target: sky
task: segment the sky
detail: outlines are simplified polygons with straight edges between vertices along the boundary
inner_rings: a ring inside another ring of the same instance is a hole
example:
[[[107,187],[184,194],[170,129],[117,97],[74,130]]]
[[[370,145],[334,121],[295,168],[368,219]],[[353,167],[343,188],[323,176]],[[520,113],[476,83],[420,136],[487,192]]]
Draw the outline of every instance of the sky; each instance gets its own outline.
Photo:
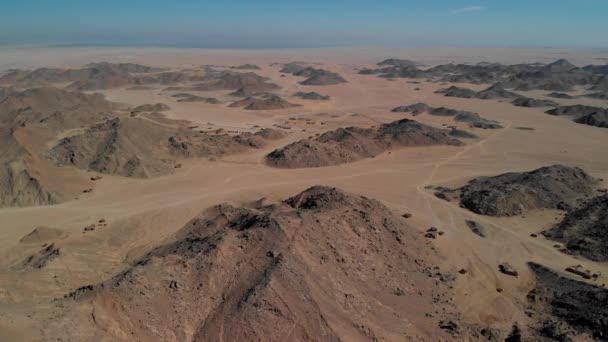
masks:
[[[76,0],[0,0],[0,45],[151,46],[229,48],[281,48],[378,46],[383,47],[565,47],[608,48],[608,0],[427,0],[421,1],[399,0],[221,0],[209,1],[177,0],[106,0],[102,1]]]

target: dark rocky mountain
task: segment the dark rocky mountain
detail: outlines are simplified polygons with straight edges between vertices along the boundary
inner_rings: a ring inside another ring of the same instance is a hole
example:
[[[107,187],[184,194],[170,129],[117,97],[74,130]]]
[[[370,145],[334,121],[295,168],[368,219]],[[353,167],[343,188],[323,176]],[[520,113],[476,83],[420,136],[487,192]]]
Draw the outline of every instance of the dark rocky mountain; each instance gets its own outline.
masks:
[[[302,340],[329,341],[352,340],[425,339],[440,340],[449,336],[440,330],[429,332],[414,326],[404,326],[399,322],[405,319],[431,327],[453,311],[447,304],[450,282],[437,283],[432,266],[439,258],[415,228],[411,228],[405,219],[378,201],[344,192],[335,188],[315,186],[281,202],[272,202],[262,199],[248,206],[217,205],[196,216],[166,242],[153,248],[119,273],[102,283],[84,286],[58,300],[62,305],[82,304],[97,312],[108,313],[105,322],[114,328],[109,329],[93,320],[87,320],[92,326],[90,337],[103,330],[105,336],[120,338],[125,335],[134,340],[149,340],[218,341],[254,340],[273,341]],[[412,311],[412,307],[437,309],[440,313],[433,317],[425,316],[425,309]],[[386,319],[397,315],[399,319]]]
[[[479,214],[491,216],[508,216],[521,215],[531,210],[540,209],[552,209],[569,210],[575,207],[588,197],[595,193],[598,181],[579,168],[560,165],[553,165],[526,172],[512,172],[490,177],[479,177],[470,181],[463,187],[456,189],[443,189],[435,194],[439,197],[448,200],[454,199],[459,201],[461,206]]]
[[[608,195],[604,194],[590,200],[569,212],[560,223],[543,233],[548,238],[565,243],[566,252],[574,254],[579,254],[590,259],[603,262],[608,261]]]
[[[267,155],[266,162],[271,166],[283,168],[300,168],[328,166],[351,162],[366,158],[371,158],[389,150],[412,146],[452,145],[456,146],[463,145],[460,141],[449,136],[449,131],[435,128],[407,119],[403,119],[374,128],[347,127],[327,132],[315,138],[311,138],[298,141],[276,150]]]
[[[586,334],[591,340],[604,341],[608,338],[608,329],[605,319],[608,315],[608,290],[583,282],[570,279],[562,276],[547,267],[534,263],[528,263],[536,278],[536,285],[527,295],[529,307],[528,311],[534,319],[533,327],[536,331],[537,340],[564,341],[574,341],[580,339],[582,334]]]
[[[608,128],[608,109],[597,107],[581,105],[574,105],[570,106],[562,106],[545,112],[548,114],[558,116],[566,116],[571,117],[574,122],[587,125],[604,128]]]
[[[536,99],[525,97],[521,97],[512,101],[512,104],[516,106],[533,108],[540,107],[552,107],[557,106],[559,105],[555,102],[550,100],[546,100]]]

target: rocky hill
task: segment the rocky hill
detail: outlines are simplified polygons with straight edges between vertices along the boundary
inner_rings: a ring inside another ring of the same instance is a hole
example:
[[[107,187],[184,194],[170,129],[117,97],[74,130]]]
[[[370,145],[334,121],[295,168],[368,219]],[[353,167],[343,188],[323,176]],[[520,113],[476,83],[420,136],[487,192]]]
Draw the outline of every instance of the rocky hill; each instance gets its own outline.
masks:
[[[452,145],[457,147],[463,143],[449,136],[448,131],[421,124],[415,121],[407,119],[401,120],[382,125],[377,128],[369,128],[349,127],[327,132],[317,137],[301,140],[274,151],[267,155],[266,161],[270,166],[285,168],[299,168],[329,166],[356,161],[365,158],[372,158],[388,150],[411,146]]]
[[[263,96],[249,97],[245,99],[232,103],[229,107],[242,107],[247,110],[272,110],[283,109],[301,106],[301,105],[288,102],[279,96],[275,95],[269,95]]]
[[[448,302],[449,282],[436,284],[431,265],[437,258],[419,232],[409,226],[405,220],[376,200],[349,194],[334,188],[315,186],[282,202],[259,201],[250,206],[240,207],[224,204],[213,207],[191,220],[167,242],[151,250],[122,272],[100,284],[85,286],[67,295],[61,302],[91,307],[96,316],[104,315],[103,322],[96,320],[76,320],[92,327],[88,337],[101,330],[113,337],[127,336],[137,340],[262,340],[267,341],[304,340],[378,340],[445,339],[448,335],[435,327],[438,320],[452,312]],[[440,313],[435,318],[424,314],[432,307]],[[73,330],[63,334],[78,334]]]
[[[78,128],[110,117],[114,106],[111,102],[106,101],[102,95],[97,94],[89,95],[49,87],[28,89],[24,91],[8,90],[0,94],[0,144],[2,148],[0,155],[0,207],[11,206],[27,206],[53,204],[59,202],[63,196],[50,190],[51,182],[57,182],[40,176],[48,174],[46,168],[51,166],[39,161],[46,150],[45,140],[63,131]]]
[[[423,103],[417,103],[409,106],[402,106],[394,108],[391,112],[408,112],[415,116],[425,112],[431,115],[438,116],[452,117],[456,122],[466,122],[472,127],[487,129],[499,129],[503,127],[496,121],[483,118],[478,113],[452,109],[444,107],[432,107]]]
[[[597,127],[608,128],[608,109],[599,107],[580,105],[573,105],[571,106],[562,106],[545,112],[548,114],[558,116],[566,116],[571,117],[574,122]]]
[[[544,233],[545,237],[565,243],[566,252],[574,254],[579,254],[590,259],[597,261],[608,261],[608,195],[603,195],[594,198],[569,212],[567,214],[562,221]]]
[[[553,165],[526,172],[511,172],[495,176],[475,178],[459,189],[442,189],[436,193],[438,197],[449,200],[455,199],[459,201],[461,206],[479,214],[491,216],[508,216],[521,215],[531,210],[540,209],[554,209],[569,210],[576,206],[586,198],[594,193],[598,181],[579,168],[560,165]]]

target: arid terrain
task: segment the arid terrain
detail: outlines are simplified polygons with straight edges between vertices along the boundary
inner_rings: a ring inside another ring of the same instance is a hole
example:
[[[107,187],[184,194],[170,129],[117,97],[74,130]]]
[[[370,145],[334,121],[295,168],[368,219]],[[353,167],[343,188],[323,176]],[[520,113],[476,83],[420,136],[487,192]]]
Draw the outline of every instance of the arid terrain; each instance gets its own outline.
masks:
[[[608,341],[608,152],[608,53],[600,50],[520,49],[302,49],[271,50],[6,48],[0,50],[0,341]]]

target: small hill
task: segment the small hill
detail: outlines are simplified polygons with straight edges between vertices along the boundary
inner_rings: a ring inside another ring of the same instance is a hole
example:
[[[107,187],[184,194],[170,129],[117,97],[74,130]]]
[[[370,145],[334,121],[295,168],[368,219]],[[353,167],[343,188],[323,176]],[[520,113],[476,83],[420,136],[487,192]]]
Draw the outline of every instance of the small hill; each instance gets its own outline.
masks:
[[[139,85],[149,83],[159,83],[159,76],[153,74],[164,70],[160,68],[156,68],[132,63],[119,63],[117,64],[105,62],[93,63],[81,68],[71,69],[49,68],[41,68],[33,70],[14,70],[0,77],[0,84],[9,84],[23,88],[46,86],[58,83],[70,83],[66,89],[74,91],[77,90],[92,90],[107,89],[129,85]]]
[[[587,197],[593,194],[598,181],[579,168],[560,165],[553,165],[526,172],[512,172],[490,177],[478,177],[468,182],[464,187],[452,190],[446,189],[439,191],[436,195],[441,198],[449,200],[458,199],[461,206],[479,214],[491,216],[509,216],[522,215],[531,210],[540,209],[552,209],[569,210],[577,205]]]
[[[136,80],[137,78],[121,68],[109,63],[104,63],[84,69],[80,69],[84,75],[75,79],[71,79],[72,83],[66,87],[67,90],[74,91],[80,91],[93,90],[108,89],[130,85],[139,84]]]
[[[430,107],[426,104],[421,102],[415,104],[406,106],[400,106],[392,109],[391,112],[403,112],[410,113],[415,116],[429,111]]]
[[[253,72],[238,72],[230,70],[222,71],[208,70],[204,76],[199,79],[199,83],[183,86],[170,87],[163,89],[166,91],[207,91],[230,90],[236,90],[249,94],[260,93],[275,90],[280,88],[277,84],[271,83],[268,78],[259,75]],[[237,95],[241,97],[246,95]]]
[[[133,63],[118,63],[101,62],[97,63],[91,63],[87,65],[87,67],[103,69],[104,68],[112,68],[119,71],[127,73],[145,73],[160,72],[165,70],[164,68],[154,67]]]
[[[361,159],[374,157],[388,150],[411,146],[451,145],[458,146],[463,143],[458,140],[450,137],[447,130],[443,130],[424,125],[412,120],[404,119],[383,125],[378,128],[367,128],[349,127],[327,132],[315,138],[311,138],[298,141],[276,150],[267,155],[266,159],[267,165],[283,168],[303,168],[328,166],[357,161]]]
[[[258,70],[261,68],[254,64],[242,64],[244,65],[234,66],[230,67],[233,69],[242,70]]]
[[[408,112],[415,116],[425,112],[431,115],[440,116],[453,117],[454,121],[469,123],[471,127],[474,127],[486,129],[498,129],[503,127],[498,122],[482,118],[479,114],[471,112],[452,109],[444,107],[432,107],[423,103],[417,103],[409,106],[401,106],[393,109],[392,112]]]
[[[475,97],[481,99],[515,99],[520,97],[520,95],[510,91],[504,89],[503,85],[499,83],[493,85],[488,88],[481,91],[476,94]]]
[[[323,69],[317,69],[309,67],[294,73],[295,76],[300,76],[307,77],[307,79],[298,83],[305,85],[333,85],[337,84],[346,83],[347,81],[337,73],[328,71]]]
[[[278,139],[283,136],[268,129],[255,133],[243,133],[234,135],[194,131],[188,128],[186,122],[167,119],[155,111],[154,113],[144,113],[133,116],[114,117],[92,126],[80,133],[64,138],[48,152],[48,156],[60,164],[113,175],[140,178],[149,178],[170,173],[175,167],[177,158],[198,157],[214,157],[243,152],[251,149],[263,147],[267,140]]]
[[[68,129],[78,127],[107,117],[113,108],[113,104],[105,99],[102,94],[86,94],[66,91],[58,88],[50,87],[41,87],[7,94],[0,102],[0,112],[3,116],[0,120],[6,120],[19,121],[19,123],[40,122],[52,128],[61,129]]]
[[[216,98],[204,97],[186,93],[178,93],[171,96],[178,99],[177,102],[204,102],[210,104],[220,104],[221,102],[217,99]]]
[[[523,71],[515,75],[505,82],[510,87],[521,90],[527,90],[536,89],[556,91],[560,92],[573,90],[577,86],[587,86],[595,84],[600,81],[602,76],[582,69],[577,67],[565,60],[558,60],[558,61],[537,69]]]
[[[604,92],[608,92],[608,76],[603,76],[601,79],[588,89],[588,90],[595,91]]]
[[[331,96],[325,96],[320,94],[316,92],[296,92],[293,96],[301,98],[307,100],[329,100]]]
[[[306,68],[301,62],[289,62],[291,63],[284,64],[281,70],[279,71],[282,73],[294,74],[299,72]]]
[[[569,62],[568,60],[564,59],[560,59],[548,64],[545,68],[545,70],[555,72],[568,72],[574,69],[577,69],[577,66]]]
[[[484,84],[490,83],[499,84],[509,89],[524,90],[532,90],[536,89],[558,91],[569,91],[579,86],[596,88],[591,90],[599,91],[606,87],[604,68],[600,66],[592,66],[580,68],[565,60],[562,59],[549,64],[542,64],[538,63],[505,65],[496,63],[458,64],[453,63],[438,65],[425,69],[421,69],[410,63],[401,63],[396,60],[388,60],[377,69],[363,69],[358,73],[366,75],[372,75],[376,74],[384,78],[402,77],[407,78],[422,78],[433,81],[459,83]],[[514,99],[519,96],[510,95],[505,98]],[[479,94],[480,98],[485,98],[483,94]],[[456,91],[453,96],[458,96]]]
[[[291,108],[300,106],[302,105],[291,103],[287,101],[276,95],[272,95],[264,97],[249,97],[243,100],[232,103],[229,107],[243,107],[247,110],[273,110]]]
[[[58,229],[45,226],[39,226],[26,235],[21,238],[19,242],[23,244],[42,244],[49,241],[55,240],[67,235],[64,231]]]
[[[544,100],[536,99],[525,97],[519,97],[511,102],[513,105],[521,107],[537,108],[538,107],[552,107],[557,106],[559,105],[555,102],[550,100]]]
[[[177,71],[167,71],[169,72],[164,72],[157,74],[147,82],[141,82],[144,83],[158,83],[161,85],[173,85],[185,83],[194,80],[192,76],[186,73]]]
[[[82,325],[89,330],[86,336],[105,336],[109,339],[119,339],[125,335],[134,340],[226,341],[255,340],[269,341],[414,340],[442,340],[450,336],[436,328],[437,322],[452,311],[448,304],[450,282],[438,281],[432,266],[439,258],[419,232],[408,225],[407,221],[376,200],[347,193],[335,188],[315,186],[283,201],[264,205],[267,201],[261,200],[250,206],[217,205],[196,216],[166,242],[152,249],[121,272],[101,284],[84,286],[58,301],[64,305],[82,305],[85,311],[105,314],[103,323],[74,314],[66,319],[77,322],[75,330],[66,332],[77,336]],[[430,318],[429,311],[438,312]]]
[[[379,66],[389,66],[408,67],[414,67],[418,66],[418,63],[408,60],[391,58],[390,59],[386,59],[376,64]]]
[[[273,129],[267,128],[254,133],[245,132],[236,135],[232,135],[224,133],[207,133],[187,131],[182,131],[175,133],[167,139],[170,154],[174,156],[187,157],[219,157],[227,155],[245,152],[252,149],[262,148],[266,145],[268,141],[282,139],[285,135],[280,131]]]
[[[158,103],[154,104],[146,104],[135,107],[132,111],[135,112],[160,112],[170,110],[170,108],[168,105],[161,103]]]
[[[63,131],[87,126],[92,122],[102,121],[111,116],[114,105],[99,94],[87,95],[50,87],[41,87],[22,91],[10,90],[4,91],[0,100],[0,145],[2,149],[0,156],[0,207],[15,206],[32,206],[54,204],[59,202],[65,197],[48,189],[54,184],[48,183],[49,168],[54,167],[38,161],[47,149],[45,141]],[[60,182],[55,178],[52,182]]]
[[[561,99],[573,99],[574,97],[565,93],[553,92],[546,95],[549,97]]]
[[[606,87],[608,83],[605,79],[604,67],[600,66],[592,66],[580,68],[567,61],[562,59],[549,64],[542,64],[538,63],[506,65],[496,63],[460,64],[451,63],[434,66],[430,68],[421,69],[410,63],[397,60],[388,60],[377,69],[364,69],[359,72],[361,74],[372,75],[376,74],[384,78],[394,78],[398,77],[424,79],[441,82],[481,84],[501,84],[504,88],[520,90],[531,90],[536,89],[556,91],[569,91],[581,86],[594,88],[598,91]],[[491,94],[495,98],[505,98],[516,99],[513,95],[506,96]],[[482,92],[479,98],[485,98]],[[453,92],[454,96],[458,93]]]
[[[443,95],[448,97],[469,98],[475,98],[477,93],[474,91],[470,89],[455,86],[451,86],[452,87],[437,90],[435,93],[439,94],[443,94]]]
[[[47,205],[58,203],[57,197],[46,189],[34,175],[30,172],[25,164],[20,160],[15,161],[0,163],[1,170],[0,171],[0,207],[11,207],[16,206],[21,207]]]
[[[598,74],[604,75],[608,75],[608,64],[604,64],[606,65],[588,65],[582,68],[583,70],[591,72]]]
[[[242,87],[233,92],[232,92],[228,94],[229,96],[240,97],[262,96],[269,93],[265,92],[261,92],[251,87]]]
[[[587,125],[604,128],[608,128],[608,109],[597,107],[581,105],[574,105],[570,106],[563,106],[545,112],[548,114],[558,116],[566,116],[571,117],[574,122]]]
[[[167,156],[166,149],[161,142],[167,141],[171,133],[170,129],[162,125],[140,118],[124,117],[126,118],[114,118],[93,126],[80,134],[62,139],[58,144],[49,151],[49,155],[60,164],[71,165],[81,169],[122,176],[141,178],[147,178],[169,173],[174,164],[162,157]]]
[[[470,98],[474,98],[486,100],[493,99],[497,99],[501,100],[508,99],[516,99],[522,96],[518,94],[504,89],[503,84],[498,83],[491,86],[486,89],[476,92],[470,89],[454,86],[448,88],[440,89],[434,93],[442,94],[447,97]]]
[[[563,242],[567,253],[578,254],[595,261],[603,262],[608,261],[608,195],[602,195],[592,199],[568,213],[561,222],[543,233],[547,238],[558,241]]]
[[[583,97],[596,99],[603,100],[608,100],[608,92],[597,92],[593,93],[590,93],[582,95]]]
[[[463,130],[459,129],[452,127],[448,133],[448,135],[454,138],[461,139],[477,139],[480,138],[476,135],[465,130]]]
[[[235,90],[243,88],[249,91],[262,92],[279,89],[279,86],[273,83],[268,82],[269,79],[252,72],[241,73],[224,71],[216,75],[206,76],[206,83],[200,84],[201,90]]]

